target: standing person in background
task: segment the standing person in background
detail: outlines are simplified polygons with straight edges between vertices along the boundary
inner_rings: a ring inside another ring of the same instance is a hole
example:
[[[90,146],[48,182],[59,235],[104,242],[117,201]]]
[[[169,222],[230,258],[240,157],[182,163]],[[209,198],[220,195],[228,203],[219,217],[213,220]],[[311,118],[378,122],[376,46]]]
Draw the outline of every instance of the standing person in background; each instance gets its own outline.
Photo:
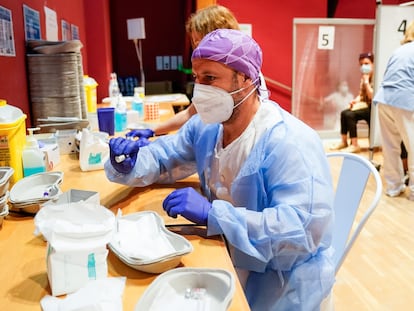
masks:
[[[199,10],[195,13],[191,15],[186,24],[186,32],[190,37],[193,49],[197,47],[202,38],[210,32],[217,29],[240,29],[238,22],[232,12],[224,6],[216,5],[212,5]],[[192,102],[187,108],[177,113],[170,119],[158,125],[152,129],[137,130],[133,130],[127,133],[127,137],[137,137],[147,139],[155,135],[162,135],[177,130],[197,112]],[[267,90],[263,75],[260,75],[261,83],[261,94],[264,98],[268,98],[268,90]]]
[[[322,301],[331,291],[334,280],[333,250],[331,244],[334,215],[333,208],[333,189],[329,165],[319,136],[315,131],[273,102],[260,96],[260,71],[262,63],[262,51],[256,42],[249,36],[238,30],[226,29],[217,29],[204,37],[192,55],[192,68],[195,79],[193,102],[198,112],[177,133],[159,137],[153,142],[141,148],[139,142],[120,137],[110,139],[110,160],[105,163],[105,172],[108,179],[114,182],[136,187],[142,187],[155,183],[171,183],[197,173],[200,179],[201,193],[191,187],[178,189],[169,194],[163,202],[163,208],[170,217],[182,216],[199,225],[207,225],[207,235],[223,234],[228,242],[231,256],[251,309],[259,311],[294,310],[319,310]],[[121,162],[115,161],[121,154],[126,159]]]
[[[361,53],[359,56],[360,69],[361,73],[360,86],[359,95],[350,103],[349,108],[341,112],[341,142],[333,145],[330,149],[333,150],[341,150],[348,152],[356,153],[360,152],[360,147],[358,143],[357,130],[357,122],[360,120],[365,120],[370,126],[371,105],[373,94],[373,69],[374,57],[372,53]],[[348,132],[351,143],[352,144],[348,145]]]
[[[212,5],[199,10],[195,13],[191,15],[186,24],[186,32],[189,36],[191,40],[191,44],[193,48],[196,48],[202,38],[210,32],[217,29],[233,29],[240,30],[239,25],[235,17],[231,11],[224,6],[216,5]],[[158,125],[152,129],[138,130],[133,130],[126,135],[130,136],[148,138],[157,135],[167,134],[172,131],[177,130],[196,113],[196,111],[193,104],[190,104],[187,108],[177,113],[170,119]]]
[[[382,147],[384,163],[384,175],[386,187],[386,194],[391,197],[398,196],[405,192],[406,186],[404,182],[404,171],[402,162],[400,158],[401,152],[401,140],[405,146],[407,153],[407,157],[408,175],[409,181],[408,185],[409,189],[408,199],[414,201],[414,94],[414,20],[407,27],[404,36],[401,42],[402,45],[394,51],[389,60],[385,71],[383,80],[374,98],[374,103],[378,105],[378,112],[382,142]]]

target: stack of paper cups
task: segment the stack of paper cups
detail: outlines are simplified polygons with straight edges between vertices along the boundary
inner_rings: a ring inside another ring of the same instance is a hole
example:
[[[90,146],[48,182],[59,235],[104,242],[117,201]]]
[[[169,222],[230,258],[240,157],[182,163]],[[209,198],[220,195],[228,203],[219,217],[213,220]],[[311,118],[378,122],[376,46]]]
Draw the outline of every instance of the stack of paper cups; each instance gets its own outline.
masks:
[[[145,102],[144,107],[145,120],[148,121],[155,120],[159,120],[159,115],[160,117],[159,110],[159,103],[149,102]]]

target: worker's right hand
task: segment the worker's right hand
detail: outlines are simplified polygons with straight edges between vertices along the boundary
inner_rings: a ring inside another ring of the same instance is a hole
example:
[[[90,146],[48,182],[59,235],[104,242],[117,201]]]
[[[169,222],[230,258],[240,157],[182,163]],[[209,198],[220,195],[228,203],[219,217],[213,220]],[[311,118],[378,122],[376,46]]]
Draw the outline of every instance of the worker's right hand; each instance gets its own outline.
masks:
[[[154,131],[150,129],[134,129],[132,130],[131,130],[127,133],[124,135],[128,138],[136,138],[138,137],[140,139],[144,138],[147,139],[154,136]],[[148,142],[149,144],[149,141]]]
[[[111,163],[115,170],[121,173],[126,174],[130,173],[134,167],[139,149],[142,143],[140,140],[135,141],[126,139],[121,137],[113,138],[109,141],[110,155],[110,159]]]

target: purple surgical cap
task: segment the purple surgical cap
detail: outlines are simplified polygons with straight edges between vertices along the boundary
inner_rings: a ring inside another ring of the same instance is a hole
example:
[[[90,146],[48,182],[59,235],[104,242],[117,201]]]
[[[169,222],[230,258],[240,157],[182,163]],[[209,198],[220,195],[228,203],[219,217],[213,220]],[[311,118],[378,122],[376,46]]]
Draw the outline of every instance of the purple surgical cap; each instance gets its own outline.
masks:
[[[258,44],[248,35],[238,30],[228,29],[218,29],[211,32],[204,37],[192,54],[192,59],[206,59],[219,62],[224,64],[239,72],[243,73],[254,81],[259,77],[262,63],[262,51]],[[261,81],[257,81],[256,84],[259,85]]]

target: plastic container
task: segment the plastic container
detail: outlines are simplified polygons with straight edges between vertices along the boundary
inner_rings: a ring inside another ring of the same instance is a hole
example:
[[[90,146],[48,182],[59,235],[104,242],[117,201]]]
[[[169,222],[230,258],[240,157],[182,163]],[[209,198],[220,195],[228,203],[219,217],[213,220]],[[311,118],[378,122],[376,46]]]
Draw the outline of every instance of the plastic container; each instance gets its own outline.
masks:
[[[11,184],[15,183],[23,177],[22,154],[26,141],[26,128],[25,123],[26,115],[18,108],[7,104],[5,100],[0,100],[0,166],[6,166],[14,168],[14,173],[11,179]]]
[[[87,106],[87,109],[88,113],[96,113],[97,109],[97,88],[98,84],[97,83],[93,78],[88,76],[89,75],[84,75],[84,80],[83,78],[85,94]]]
[[[127,126],[127,113],[126,104],[124,100],[121,95],[119,95],[116,102],[115,115],[115,132],[122,132],[126,130]]]
[[[114,98],[118,96],[120,93],[120,91],[116,73],[111,73],[110,76],[109,87],[108,91],[108,95],[110,98]]]
[[[26,139],[26,144],[22,154],[23,169],[23,173],[24,177],[39,173],[46,172],[45,156],[44,152],[40,150],[38,143],[33,134],[33,131],[41,129],[39,128],[29,128],[28,130],[29,134]]]
[[[131,109],[138,112],[138,116],[139,120],[143,120],[144,118],[144,88],[140,87],[135,87],[134,90],[134,96],[131,105]]]

